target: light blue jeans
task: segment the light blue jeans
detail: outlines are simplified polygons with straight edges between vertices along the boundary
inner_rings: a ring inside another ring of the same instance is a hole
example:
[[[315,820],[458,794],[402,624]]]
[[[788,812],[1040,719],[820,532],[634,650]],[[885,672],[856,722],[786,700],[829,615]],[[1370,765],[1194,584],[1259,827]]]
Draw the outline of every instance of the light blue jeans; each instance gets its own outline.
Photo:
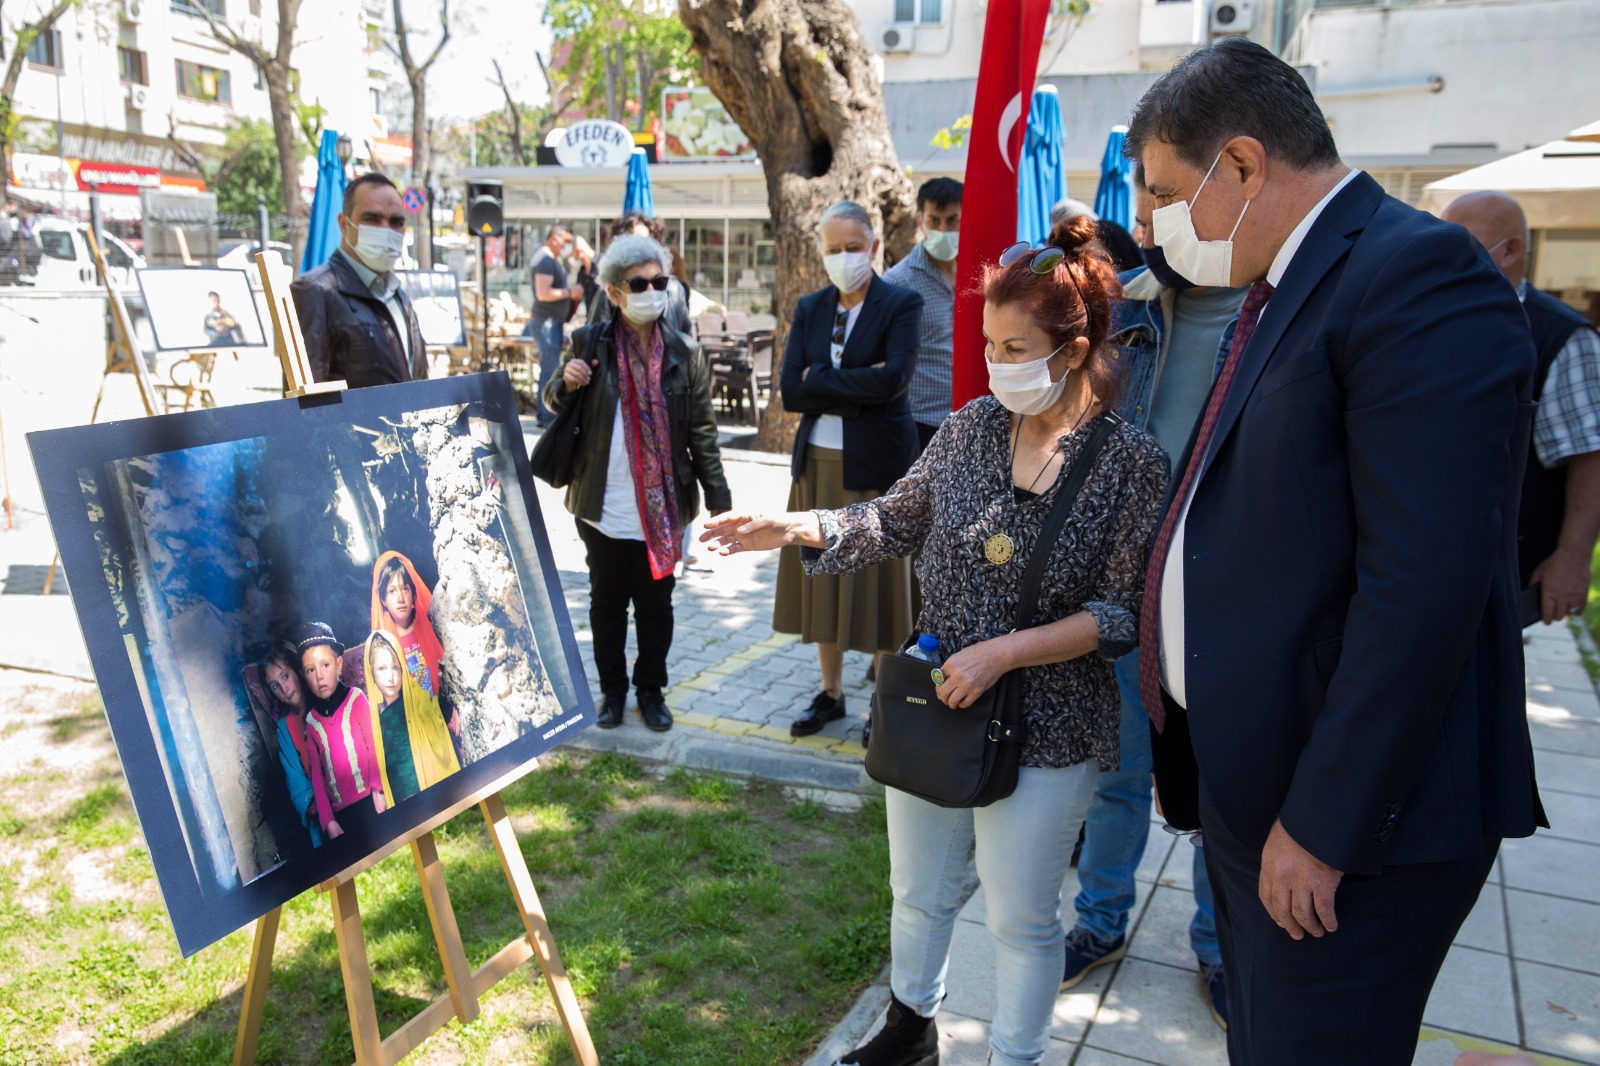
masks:
[[[984,808],[946,809],[893,789],[886,790],[893,900],[891,927],[891,986],[895,996],[924,1016],[932,1016],[943,997],[952,935],[970,848],[976,843],[976,864],[987,902],[987,922],[996,950],[996,1008],[990,1035],[991,1062],[1000,1066],[1033,1066],[1045,1051],[1063,966],[1064,934],[1060,916],[1061,886],[1098,771],[1093,762],[1064,769],[1022,768],[1015,793]]]
[[[1137,651],[1116,662],[1116,675],[1121,693],[1120,772],[1101,774],[1086,818],[1085,839],[1078,866],[1079,891],[1074,900],[1077,924],[1105,942],[1125,934],[1135,899],[1135,873],[1145,849],[1152,811],[1151,756],[1148,718],[1143,708],[1139,690],[1139,655]],[[1193,879],[1196,911],[1190,926],[1191,945],[1202,966],[1221,963],[1216,931],[1213,897],[1202,853],[1199,847],[1193,849]]]

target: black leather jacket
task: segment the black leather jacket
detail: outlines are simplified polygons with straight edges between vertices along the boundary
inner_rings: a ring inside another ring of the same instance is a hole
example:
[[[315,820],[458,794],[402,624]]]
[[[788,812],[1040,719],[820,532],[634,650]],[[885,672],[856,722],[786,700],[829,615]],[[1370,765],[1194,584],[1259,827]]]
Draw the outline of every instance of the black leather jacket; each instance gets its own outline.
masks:
[[[668,413],[674,459],[674,474],[680,519],[686,525],[699,511],[699,489],[703,486],[707,508],[717,510],[731,508],[731,496],[721,462],[707,364],[696,342],[688,335],[665,327],[662,384]],[[573,332],[561,366],[577,357],[591,362],[591,384],[569,393],[560,374],[544,386],[544,404],[554,412],[575,401],[581,403],[579,444],[565,504],[576,517],[594,522],[601,521],[613,425],[619,399],[615,330],[625,327],[616,316],[600,319]]]
[[[342,254],[333,254],[326,263],[298,277],[290,287],[306,343],[312,374],[315,381],[344,380],[350,388],[427,379],[426,346],[414,308],[403,288],[398,293],[410,334],[410,359],[408,364],[393,318],[386,305],[363,282]]]

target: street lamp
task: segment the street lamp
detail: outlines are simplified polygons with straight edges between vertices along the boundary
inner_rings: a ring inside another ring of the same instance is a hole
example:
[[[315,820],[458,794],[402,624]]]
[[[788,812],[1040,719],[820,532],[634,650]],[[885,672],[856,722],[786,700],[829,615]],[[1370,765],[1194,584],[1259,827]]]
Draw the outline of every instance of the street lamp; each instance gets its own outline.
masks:
[[[336,141],[336,155],[342,167],[347,167],[353,155],[353,142],[347,134],[341,132]]]

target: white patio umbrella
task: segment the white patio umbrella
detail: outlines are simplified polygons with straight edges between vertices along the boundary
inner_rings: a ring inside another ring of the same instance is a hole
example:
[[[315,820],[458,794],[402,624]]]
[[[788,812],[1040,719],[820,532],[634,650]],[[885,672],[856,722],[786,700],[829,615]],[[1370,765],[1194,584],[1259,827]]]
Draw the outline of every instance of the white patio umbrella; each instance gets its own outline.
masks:
[[[1580,228],[1600,228],[1600,121],[1575,129],[1565,138],[1488,163],[1427,185],[1418,206],[1436,214],[1457,198],[1473,191],[1496,190],[1512,195],[1522,205],[1531,229]]]

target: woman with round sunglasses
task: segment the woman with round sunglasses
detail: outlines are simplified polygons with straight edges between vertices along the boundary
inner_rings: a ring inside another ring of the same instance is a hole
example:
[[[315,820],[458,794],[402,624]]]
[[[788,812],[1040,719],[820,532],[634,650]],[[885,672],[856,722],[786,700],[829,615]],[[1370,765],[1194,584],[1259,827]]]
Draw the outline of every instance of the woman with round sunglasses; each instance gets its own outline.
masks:
[[[937,638],[944,659],[937,697],[951,708],[967,708],[1006,672],[1020,670],[1025,738],[1015,792],[984,807],[952,810],[892,788],[885,791],[891,862],[891,1000],[884,1026],[869,1042],[838,1060],[847,1066],[938,1066],[936,1010],[942,998],[950,944],[971,853],[975,855],[995,949],[995,994],[989,1063],[1006,1066],[1039,1063],[1046,1049],[1065,953],[1060,901],[1062,882],[1100,770],[1118,768],[1120,697],[1111,662],[1135,649],[1146,552],[1168,477],[1167,459],[1155,440],[1112,415],[1120,381],[1106,339],[1117,283],[1110,263],[1087,247],[1096,238],[1093,221],[1079,217],[1056,227],[1050,247],[1016,246],[984,272],[983,330],[991,391],[947,418],[912,469],[882,497],[844,507],[765,516],[730,514],[709,523],[704,537],[721,554],[793,546],[811,573],[847,571],[916,552],[923,599],[917,630]],[[1090,439],[1103,425],[1107,433],[1056,541],[1040,544],[1043,524]],[[1013,629],[1022,576],[1035,552],[1047,552],[1033,628]]]
[[[920,340],[922,295],[882,280],[872,267],[880,245],[867,210],[852,201],[840,201],[823,211],[817,243],[831,284],[799,300],[789,332],[779,380],[784,408],[802,415],[793,445],[790,509],[835,508],[876,497],[904,475],[917,455],[920,439],[911,412],[908,391]],[[875,654],[896,649],[915,620],[915,591],[909,559],[897,558],[858,571],[807,580],[797,550],[780,553],[772,628],[817,646],[821,689],[791,727],[791,736],[809,736],[846,716],[842,674],[845,650]]]
[[[597,725],[610,729],[622,724],[630,681],[625,650],[629,604],[633,610],[638,649],[631,677],[643,723],[654,732],[669,730],[674,720],[663,699],[673,628],[672,594],[686,527],[698,513],[700,489],[713,516],[727,510],[732,501],[720,459],[707,364],[693,339],[662,320],[668,301],[670,255],[659,243],[642,235],[615,237],[599,261],[598,273],[612,309],[573,333],[560,375],[544,386],[544,403],[555,412],[577,403],[581,431],[566,500],[588,555],[594,660],[603,695]]]

